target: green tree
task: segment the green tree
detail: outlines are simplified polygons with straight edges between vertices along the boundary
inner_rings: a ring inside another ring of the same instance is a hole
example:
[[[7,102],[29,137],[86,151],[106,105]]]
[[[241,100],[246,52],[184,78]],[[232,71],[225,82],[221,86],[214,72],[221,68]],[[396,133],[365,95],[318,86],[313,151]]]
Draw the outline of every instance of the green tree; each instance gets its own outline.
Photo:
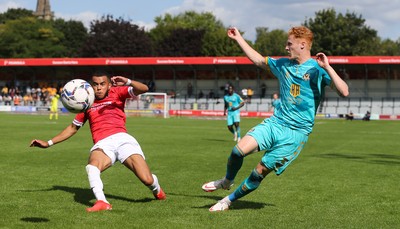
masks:
[[[56,19],[54,22],[54,27],[63,33],[64,37],[61,41],[61,43],[66,49],[67,50],[65,55],[69,57],[78,57],[80,54],[82,47],[87,39],[88,35],[87,29],[85,27],[82,22],[72,20],[66,21],[63,19]]]
[[[283,56],[287,55],[287,53],[285,49],[285,47],[287,40],[287,34],[285,31],[277,29],[276,30],[268,31],[268,28],[264,27],[260,27],[256,28],[256,40],[254,46],[255,49],[261,54],[265,56]]]
[[[153,51],[151,39],[144,29],[121,18],[115,19],[110,15],[105,15],[100,20],[96,20],[91,23],[89,34],[82,49],[81,55],[85,57],[128,57],[147,56],[151,56]]]
[[[304,25],[310,28],[314,34],[314,41],[312,49],[312,53],[316,53],[321,51],[329,55],[346,55],[350,56],[365,55],[373,55],[377,53],[379,48],[379,38],[377,35],[377,31],[365,25],[365,19],[363,19],[361,15],[359,16],[354,13],[347,12],[346,14],[337,14],[335,10],[332,8],[316,12],[315,17],[305,21]]]
[[[157,23],[156,27],[151,30],[150,34],[156,45],[156,47],[160,48],[160,44],[165,40],[170,39],[171,35],[175,33],[174,31],[178,29],[189,29],[197,31],[204,31],[203,35],[199,34],[202,38],[200,46],[202,56],[216,56],[237,55],[239,52],[242,53],[238,47],[226,36],[226,29],[221,21],[216,19],[214,15],[209,12],[201,13],[197,13],[193,11],[189,11],[173,16],[170,13],[163,16],[156,17],[155,22]]]
[[[399,40],[396,42],[389,39],[385,39],[380,43],[380,47],[378,53],[375,55],[391,56],[395,56],[400,55],[400,40]]]
[[[160,42],[159,48],[157,54],[157,55],[162,56],[201,56],[201,47],[202,39],[205,31],[200,30],[196,30],[179,28],[174,30],[173,30],[171,35]]]
[[[52,23],[47,21],[39,20],[33,17],[25,17],[19,19],[6,21],[4,24],[0,25],[0,57],[7,58],[31,58],[54,57],[63,57],[66,52],[66,48],[60,43],[63,38],[63,34],[52,26]]]
[[[20,8],[16,9],[13,8],[9,9],[5,12],[0,14],[0,24],[4,24],[5,22],[10,20],[14,20],[26,17],[32,17],[33,15],[33,11],[25,9]]]

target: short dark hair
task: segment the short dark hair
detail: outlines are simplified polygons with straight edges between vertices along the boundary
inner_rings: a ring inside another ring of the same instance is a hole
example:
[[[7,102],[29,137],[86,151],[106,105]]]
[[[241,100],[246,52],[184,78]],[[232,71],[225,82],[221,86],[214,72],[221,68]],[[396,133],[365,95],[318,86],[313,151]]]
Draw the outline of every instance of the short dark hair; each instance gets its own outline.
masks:
[[[111,75],[108,71],[101,69],[102,70],[97,70],[93,72],[92,77],[101,77],[105,76],[107,77],[107,81],[110,82],[111,82]]]
[[[103,69],[98,69],[94,71],[92,75],[93,76],[107,76],[109,79],[111,76],[111,74],[107,71]]]

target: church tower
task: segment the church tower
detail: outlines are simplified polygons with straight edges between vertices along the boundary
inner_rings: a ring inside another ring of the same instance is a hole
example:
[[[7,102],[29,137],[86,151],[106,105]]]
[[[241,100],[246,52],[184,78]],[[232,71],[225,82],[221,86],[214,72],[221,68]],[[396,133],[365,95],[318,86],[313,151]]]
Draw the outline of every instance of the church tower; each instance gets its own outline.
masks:
[[[48,20],[49,20],[53,19],[54,15],[54,12],[51,11],[50,4],[50,0],[38,0],[37,3],[36,12],[35,10],[34,15],[41,19]]]

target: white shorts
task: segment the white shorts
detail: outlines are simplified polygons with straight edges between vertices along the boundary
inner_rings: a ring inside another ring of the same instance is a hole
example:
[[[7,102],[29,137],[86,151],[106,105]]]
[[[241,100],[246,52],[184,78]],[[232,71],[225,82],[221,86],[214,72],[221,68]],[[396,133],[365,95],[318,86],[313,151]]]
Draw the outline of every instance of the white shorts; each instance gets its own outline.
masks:
[[[135,138],[130,135],[126,133],[117,133],[101,140],[96,143],[90,150],[91,152],[97,149],[102,149],[105,154],[111,159],[113,165],[117,160],[122,163],[130,156],[134,154],[139,154],[145,159],[143,152],[139,144]]]

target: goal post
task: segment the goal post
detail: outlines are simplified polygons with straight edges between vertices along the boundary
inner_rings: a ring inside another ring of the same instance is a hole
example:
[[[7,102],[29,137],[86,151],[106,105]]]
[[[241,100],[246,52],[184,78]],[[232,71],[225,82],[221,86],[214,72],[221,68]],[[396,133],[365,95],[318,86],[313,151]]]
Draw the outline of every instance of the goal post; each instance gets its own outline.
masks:
[[[168,97],[166,93],[156,92],[148,92],[140,95],[134,99],[130,99],[126,101],[125,112],[129,115],[146,116],[150,116],[161,117],[165,118],[169,117],[169,108]]]

